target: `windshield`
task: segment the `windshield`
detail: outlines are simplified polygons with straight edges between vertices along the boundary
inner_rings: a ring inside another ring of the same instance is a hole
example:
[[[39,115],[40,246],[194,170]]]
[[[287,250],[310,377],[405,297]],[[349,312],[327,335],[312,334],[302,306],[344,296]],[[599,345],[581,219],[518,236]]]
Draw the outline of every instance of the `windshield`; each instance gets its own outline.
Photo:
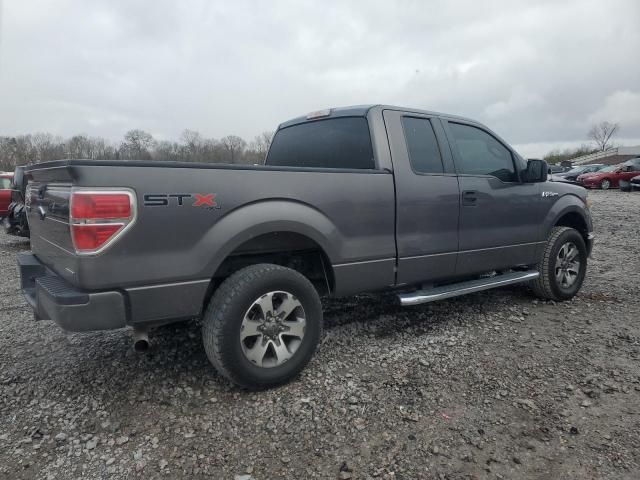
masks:
[[[604,168],[598,171],[603,172],[612,172],[616,171],[619,167],[614,165],[615,166],[609,166]]]

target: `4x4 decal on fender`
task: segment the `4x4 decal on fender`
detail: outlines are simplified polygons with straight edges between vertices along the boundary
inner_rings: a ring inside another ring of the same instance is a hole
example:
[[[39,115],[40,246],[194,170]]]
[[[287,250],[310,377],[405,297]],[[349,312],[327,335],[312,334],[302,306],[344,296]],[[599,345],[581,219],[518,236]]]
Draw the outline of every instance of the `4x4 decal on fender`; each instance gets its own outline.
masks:
[[[183,193],[165,194],[160,193],[156,194],[145,194],[143,197],[143,202],[145,207],[161,207],[176,206],[180,207],[184,206],[201,207],[208,209],[221,209],[220,205],[216,201],[217,194],[213,193]]]

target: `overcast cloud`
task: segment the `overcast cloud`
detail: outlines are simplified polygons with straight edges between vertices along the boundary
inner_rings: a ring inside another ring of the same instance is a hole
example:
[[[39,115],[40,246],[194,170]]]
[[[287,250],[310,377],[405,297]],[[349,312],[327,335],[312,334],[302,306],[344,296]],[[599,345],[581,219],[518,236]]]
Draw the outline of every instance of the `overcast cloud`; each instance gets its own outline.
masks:
[[[583,144],[589,125],[602,119],[622,123],[618,143],[640,144],[640,8],[639,0],[513,1],[323,1],[93,0],[5,0],[2,9],[0,40],[0,135],[46,131],[66,136],[80,132],[118,140],[130,128],[143,128],[158,138],[177,138],[186,127],[216,138],[235,133],[249,139],[291,117],[324,107],[371,103],[397,104],[469,116],[486,123],[527,156],[541,156],[553,147]]]

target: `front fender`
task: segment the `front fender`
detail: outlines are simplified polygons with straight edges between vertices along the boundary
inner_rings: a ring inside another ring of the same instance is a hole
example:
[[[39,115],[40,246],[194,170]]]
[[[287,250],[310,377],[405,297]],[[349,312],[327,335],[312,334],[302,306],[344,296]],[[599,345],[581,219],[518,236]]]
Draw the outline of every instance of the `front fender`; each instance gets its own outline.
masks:
[[[201,239],[196,248],[200,251],[211,251],[210,261],[203,267],[202,276],[212,277],[217,269],[228,255],[245,242],[260,235],[276,232],[289,232],[304,235],[317,243],[327,256],[331,263],[339,263],[342,238],[339,231],[326,215],[310,205],[301,202],[288,199],[272,199],[246,204],[230,212],[216,222]]]
[[[591,216],[588,208],[580,196],[572,193],[567,193],[557,198],[546,214],[543,224],[544,238],[547,238],[551,230],[558,222],[562,217],[569,213],[576,213],[583,219],[587,227],[587,231],[590,232],[593,230]]]

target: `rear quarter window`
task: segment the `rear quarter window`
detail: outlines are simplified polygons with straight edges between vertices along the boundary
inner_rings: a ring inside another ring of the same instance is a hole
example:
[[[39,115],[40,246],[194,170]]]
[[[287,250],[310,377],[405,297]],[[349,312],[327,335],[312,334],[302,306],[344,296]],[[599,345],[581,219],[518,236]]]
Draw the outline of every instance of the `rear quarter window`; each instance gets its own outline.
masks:
[[[266,165],[317,168],[352,169],[374,169],[375,165],[368,122],[365,117],[340,117],[299,124],[284,128],[277,132],[271,145],[266,161]]]
[[[0,189],[10,189],[11,185],[11,180],[8,178],[3,177],[1,178],[0,179]]]

